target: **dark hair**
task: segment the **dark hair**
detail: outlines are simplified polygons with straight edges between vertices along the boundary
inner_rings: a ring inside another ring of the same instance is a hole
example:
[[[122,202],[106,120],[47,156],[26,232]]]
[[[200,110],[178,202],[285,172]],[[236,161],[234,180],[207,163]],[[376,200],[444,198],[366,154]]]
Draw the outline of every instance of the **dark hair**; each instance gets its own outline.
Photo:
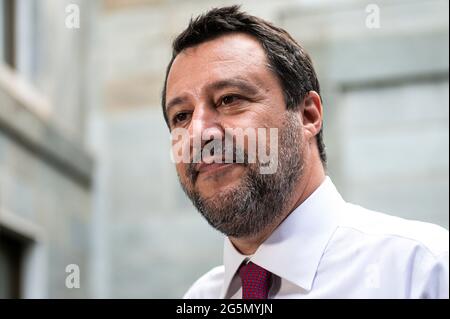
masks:
[[[256,38],[261,44],[267,56],[270,68],[279,79],[284,90],[284,96],[287,109],[296,109],[309,91],[315,91],[320,95],[320,86],[310,57],[300,45],[284,30],[262,19],[240,11],[240,6],[227,6],[229,7],[214,8],[190,21],[188,27],[173,41],[173,53],[172,58],[168,65],[162,94],[162,105],[164,117],[168,124],[168,118],[165,110],[167,78],[174,60],[181,51],[229,33],[240,32],[248,34]],[[319,153],[322,163],[326,165],[326,155],[322,128],[316,136]]]

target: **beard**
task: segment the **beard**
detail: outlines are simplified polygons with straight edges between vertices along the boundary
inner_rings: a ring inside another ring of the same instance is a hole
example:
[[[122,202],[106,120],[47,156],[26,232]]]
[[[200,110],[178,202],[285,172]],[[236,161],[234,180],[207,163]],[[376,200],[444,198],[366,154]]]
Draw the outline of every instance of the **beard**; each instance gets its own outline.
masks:
[[[198,173],[195,171],[193,162],[186,164],[186,183],[179,177],[182,188],[197,209],[211,226],[226,235],[237,238],[257,235],[282,217],[293,195],[293,191],[297,182],[302,175],[304,162],[301,126],[295,112],[287,111],[282,127],[279,131],[278,168],[273,174],[260,174],[261,164],[257,158],[255,163],[245,163],[245,172],[238,185],[217,193],[214,197],[204,198],[194,187]],[[244,152],[245,158],[249,157]]]

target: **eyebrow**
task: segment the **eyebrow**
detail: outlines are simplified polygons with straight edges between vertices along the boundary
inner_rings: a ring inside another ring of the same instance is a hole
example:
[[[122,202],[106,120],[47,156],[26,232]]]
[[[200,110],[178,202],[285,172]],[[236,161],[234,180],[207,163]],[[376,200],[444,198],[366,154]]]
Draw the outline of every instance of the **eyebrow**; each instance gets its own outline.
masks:
[[[210,91],[211,90],[219,90],[227,88],[237,88],[246,94],[251,95],[256,95],[258,92],[258,88],[254,85],[251,84],[247,81],[241,78],[233,78],[227,79],[217,81],[210,84],[206,86],[206,90]],[[177,97],[176,97],[169,101],[166,105],[166,114],[168,114],[169,109],[179,104],[185,104],[188,99],[186,95],[182,95]]]
[[[166,114],[168,114],[169,109],[179,104],[182,104],[186,102],[187,100],[187,98],[184,94],[183,96],[179,96],[173,99],[167,103],[166,110]]]
[[[239,78],[232,78],[230,79],[220,80],[213,83],[207,86],[207,90],[218,90],[232,87],[240,89],[241,91],[250,95],[254,95],[258,93],[258,91],[257,87],[251,84],[247,81],[243,79]]]

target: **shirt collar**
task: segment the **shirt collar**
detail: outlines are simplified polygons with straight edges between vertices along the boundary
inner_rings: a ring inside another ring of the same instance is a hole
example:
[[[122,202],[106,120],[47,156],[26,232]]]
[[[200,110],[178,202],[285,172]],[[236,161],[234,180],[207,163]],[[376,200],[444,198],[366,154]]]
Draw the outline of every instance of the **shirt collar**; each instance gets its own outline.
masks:
[[[326,177],[322,184],[299,206],[288,216],[257,250],[250,260],[274,274],[295,284],[308,291],[310,290],[320,261],[327,244],[338,225],[338,212],[344,201],[336,189],[330,178]],[[238,252],[229,239],[225,237],[224,250],[224,259],[225,273],[221,296],[225,298],[232,280],[241,263],[248,257]]]

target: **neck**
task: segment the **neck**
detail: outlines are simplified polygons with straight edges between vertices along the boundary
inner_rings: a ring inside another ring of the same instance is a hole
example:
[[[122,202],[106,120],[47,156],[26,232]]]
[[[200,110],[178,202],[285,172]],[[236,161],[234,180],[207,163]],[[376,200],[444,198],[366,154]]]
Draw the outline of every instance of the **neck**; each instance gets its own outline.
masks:
[[[283,213],[280,217],[259,233],[251,236],[235,238],[237,237],[228,237],[237,250],[244,255],[251,255],[255,253],[258,248],[291,213],[293,211],[299,206],[319,187],[325,178],[325,172],[320,162],[320,166],[315,165],[309,169],[305,169],[305,174],[300,178],[297,186],[294,191],[292,198]]]

